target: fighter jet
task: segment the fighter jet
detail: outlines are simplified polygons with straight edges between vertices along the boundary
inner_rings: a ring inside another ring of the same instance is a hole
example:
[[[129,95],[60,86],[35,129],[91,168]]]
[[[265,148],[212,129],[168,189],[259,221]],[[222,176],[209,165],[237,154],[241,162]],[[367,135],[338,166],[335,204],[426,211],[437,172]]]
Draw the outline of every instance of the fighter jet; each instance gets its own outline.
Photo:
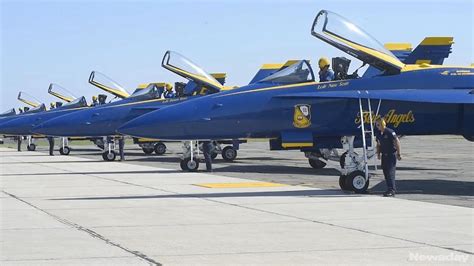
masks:
[[[339,183],[342,189],[362,193],[367,190],[369,183],[369,159],[374,153],[374,121],[382,116],[399,135],[427,135],[450,134],[461,135],[472,142],[474,133],[474,68],[466,66],[440,66],[422,62],[418,64],[405,64],[362,29],[346,19],[330,11],[322,10],[317,15],[312,25],[310,34],[379,71],[375,74],[361,77],[356,73],[348,74],[350,59],[338,57],[333,59],[332,66],[335,73],[335,80],[326,82],[316,82],[315,72],[307,60],[302,60],[255,83],[234,90],[207,96],[159,109],[132,120],[118,129],[119,133],[140,137],[159,138],[165,140],[202,140],[248,138],[269,138],[271,149],[299,149],[312,160],[333,156],[339,158],[342,168]],[[343,148],[343,154],[326,154],[326,149]],[[355,152],[355,147],[362,147],[362,156]],[[198,164],[191,159],[187,161],[193,166]]]
[[[175,52],[167,51],[164,56],[162,62],[162,66],[166,69],[179,75],[188,80],[188,83],[175,83],[175,95],[171,93],[171,84],[163,83],[151,83],[145,88],[137,90],[130,95],[115,82],[109,81],[107,86],[97,80],[97,73],[92,72],[89,82],[114,94],[122,99],[114,102],[99,106],[89,110],[83,110],[74,114],[61,116],[50,120],[34,128],[34,132],[47,135],[56,136],[113,136],[117,135],[116,129],[125,122],[151,111],[156,110],[165,106],[176,104],[190,99],[231,89],[223,85],[225,77],[223,74],[213,75],[209,74],[190,60]],[[116,156],[115,150],[109,147],[104,151],[103,156],[104,160],[114,160]],[[236,153],[224,152],[230,149],[234,150],[233,146],[227,146],[223,150],[223,155],[231,154],[235,159]],[[166,146],[162,142],[158,142],[160,150],[166,150]],[[144,152],[149,147],[143,146]],[[105,78],[101,76],[102,81]]]
[[[80,97],[70,102],[52,109],[43,111],[44,112],[27,112],[17,118],[11,120],[0,124],[0,132],[4,134],[11,135],[19,136],[34,135],[31,130],[34,127],[47,120],[57,116],[76,111],[80,109],[88,107],[87,103],[84,97]],[[28,150],[35,150],[34,144],[29,140]],[[40,105],[45,109],[46,109],[44,105]]]

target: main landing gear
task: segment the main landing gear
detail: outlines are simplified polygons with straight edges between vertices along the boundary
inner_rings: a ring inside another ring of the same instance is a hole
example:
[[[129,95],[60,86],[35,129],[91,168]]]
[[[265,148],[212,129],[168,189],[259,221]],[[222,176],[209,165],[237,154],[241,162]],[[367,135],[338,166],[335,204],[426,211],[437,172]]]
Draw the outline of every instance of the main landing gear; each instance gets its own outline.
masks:
[[[62,139],[62,146],[59,150],[59,153],[62,155],[69,155],[71,150],[69,146],[68,148],[68,139],[64,137]]]
[[[113,161],[116,159],[117,155],[116,151],[115,153],[116,147],[117,146],[116,143],[115,138],[111,137],[105,137],[103,142],[104,144],[104,150],[102,154],[102,157],[104,161]]]
[[[30,136],[27,137],[28,142],[27,149],[29,151],[35,151],[36,149],[36,144],[34,144],[33,140],[34,139]]]
[[[183,155],[180,163],[181,170],[193,172],[198,170],[200,159],[201,161],[202,145],[197,141],[187,141],[183,143]],[[231,145],[225,146],[223,149],[222,146],[219,142],[213,141],[212,143],[213,147],[211,150],[211,158],[214,159],[218,156],[219,152],[225,161],[231,162],[235,160],[237,156],[237,148]]]
[[[162,155],[166,153],[167,149],[166,145],[162,142],[145,142],[147,143],[143,143],[139,144],[139,145],[144,153],[144,154],[149,155],[153,153],[153,152],[158,155]]]

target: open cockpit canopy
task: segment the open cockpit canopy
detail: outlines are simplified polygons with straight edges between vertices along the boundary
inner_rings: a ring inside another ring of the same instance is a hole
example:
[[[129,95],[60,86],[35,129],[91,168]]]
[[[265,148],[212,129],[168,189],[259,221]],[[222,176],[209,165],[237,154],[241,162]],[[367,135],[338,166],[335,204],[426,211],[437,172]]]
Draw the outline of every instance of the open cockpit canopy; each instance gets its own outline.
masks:
[[[292,84],[299,83],[310,82],[315,80],[314,77],[313,71],[308,61],[304,60],[300,60],[289,66],[285,67],[273,74],[263,79],[258,82],[267,83]]]
[[[71,92],[63,87],[57,84],[53,83],[49,84],[48,93],[66,102],[70,102],[74,101],[77,97]]]
[[[22,102],[34,108],[40,106],[41,104],[39,100],[38,100],[34,97],[24,92],[19,92],[18,97],[17,99]]]
[[[162,66],[166,69],[200,85],[205,87],[215,92],[217,92],[223,89],[223,85],[220,83],[211,75],[190,60],[178,53],[171,51],[167,51],[164,56],[162,60]]]
[[[321,40],[370,65],[385,72],[387,74],[394,74],[399,73],[404,66],[404,64],[374,38],[357,26],[341,16],[335,13],[326,10],[322,10],[317,15],[312,25],[311,34]]]
[[[112,79],[101,73],[96,71],[92,71],[89,78],[89,83],[99,88],[120,98],[126,98],[130,96],[130,95],[124,87],[120,85]]]

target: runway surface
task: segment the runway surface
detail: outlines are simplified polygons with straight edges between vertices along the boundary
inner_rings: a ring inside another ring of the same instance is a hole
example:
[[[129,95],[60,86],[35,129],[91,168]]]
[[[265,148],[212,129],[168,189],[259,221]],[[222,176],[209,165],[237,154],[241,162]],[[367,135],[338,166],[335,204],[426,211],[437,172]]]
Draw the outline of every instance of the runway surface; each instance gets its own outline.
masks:
[[[472,200],[472,191],[459,195],[424,194],[420,192],[412,199],[380,197],[377,193],[366,195],[345,194],[339,191],[331,168],[320,170],[312,175],[314,169],[304,168],[304,159],[298,159],[302,169],[295,174],[278,172],[276,166],[285,167],[291,160],[279,160],[280,152],[271,163],[273,172],[263,174],[253,170],[245,172],[244,162],[258,160],[245,157],[244,145],[241,152],[242,161],[219,165],[214,173],[184,173],[167,165],[176,165],[171,155],[135,161],[140,155],[130,155],[127,162],[102,162],[95,151],[73,151],[70,156],[48,156],[43,152],[17,152],[11,149],[0,148],[1,162],[1,265],[186,265],[263,265],[367,264],[374,265],[426,264],[468,265],[473,263],[473,209],[454,205],[468,205]],[[438,156],[447,160],[424,166],[425,157],[434,156],[421,149],[417,156],[407,154],[404,159],[411,158],[417,168],[404,171],[416,173],[428,171],[436,176],[433,180],[449,181],[459,179],[467,185],[472,185],[471,161],[461,169],[448,170],[450,161],[460,161],[445,151]],[[240,168],[241,172],[222,169],[231,166]],[[260,144],[249,144],[248,148],[258,149]],[[287,166],[290,170],[300,168],[299,164]],[[313,183],[306,182],[307,176],[313,176]],[[375,181],[373,192],[382,185]],[[298,153],[286,153],[293,160]],[[160,164],[156,162],[169,158],[168,162]],[[292,175],[296,184],[288,182]],[[430,179],[411,177],[417,181]],[[268,162],[261,158],[262,165]]]

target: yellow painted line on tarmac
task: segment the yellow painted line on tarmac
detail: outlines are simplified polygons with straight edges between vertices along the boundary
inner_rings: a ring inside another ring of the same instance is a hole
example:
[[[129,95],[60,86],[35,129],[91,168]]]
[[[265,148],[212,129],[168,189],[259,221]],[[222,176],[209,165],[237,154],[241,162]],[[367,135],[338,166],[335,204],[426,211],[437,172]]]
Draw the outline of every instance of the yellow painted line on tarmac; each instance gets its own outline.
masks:
[[[263,187],[277,187],[288,186],[285,184],[274,183],[268,182],[246,182],[242,183],[210,183],[194,184],[197,186],[208,188],[244,188]]]

